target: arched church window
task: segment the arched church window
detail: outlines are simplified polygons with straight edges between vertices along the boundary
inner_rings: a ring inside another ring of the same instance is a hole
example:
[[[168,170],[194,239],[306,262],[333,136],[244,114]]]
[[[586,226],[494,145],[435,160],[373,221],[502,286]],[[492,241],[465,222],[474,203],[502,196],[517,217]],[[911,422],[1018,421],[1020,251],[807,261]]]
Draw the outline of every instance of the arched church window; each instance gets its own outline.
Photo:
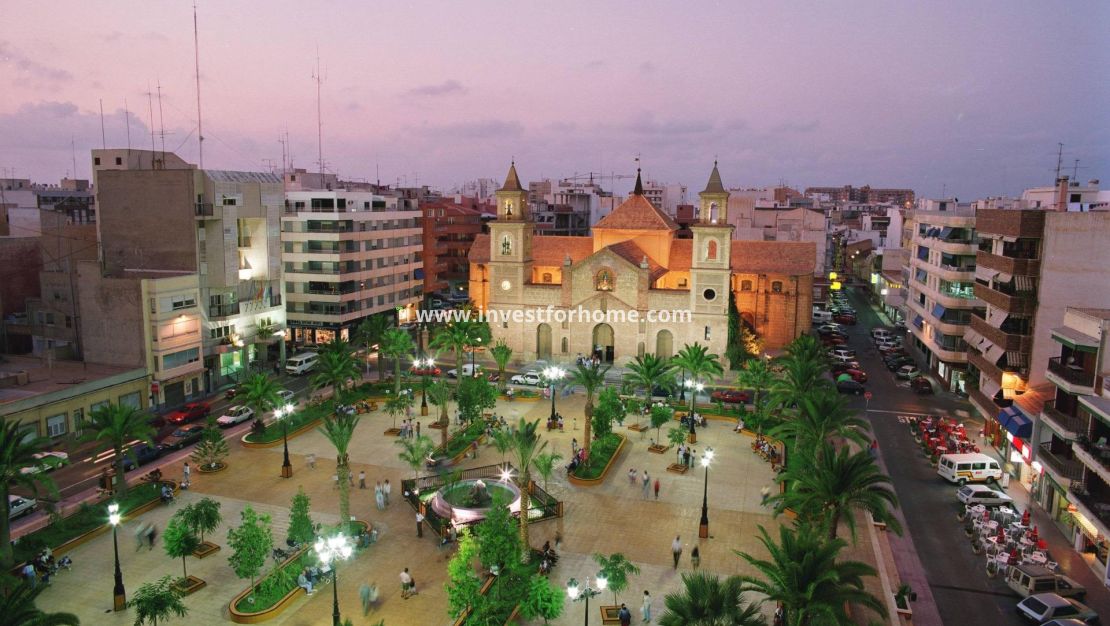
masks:
[[[772,292],[777,293],[781,293],[783,289],[783,283],[780,281],[773,281],[772,284]]]
[[[705,256],[707,260],[716,260],[718,251],[718,243],[714,240],[709,240],[706,245],[706,249]]]
[[[753,282],[750,280],[741,280],[741,291],[752,291],[753,286]]]
[[[510,235],[507,234],[502,237],[501,246],[501,255],[512,255],[512,239]]]
[[[615,283],[613,275],[611,271],[607,269],[601,269],[595,277],[595,289],[599,291],[612,291]]]
[[[513,203],[510,201],[505,201],[505,217],[509,218],[513,217]]]

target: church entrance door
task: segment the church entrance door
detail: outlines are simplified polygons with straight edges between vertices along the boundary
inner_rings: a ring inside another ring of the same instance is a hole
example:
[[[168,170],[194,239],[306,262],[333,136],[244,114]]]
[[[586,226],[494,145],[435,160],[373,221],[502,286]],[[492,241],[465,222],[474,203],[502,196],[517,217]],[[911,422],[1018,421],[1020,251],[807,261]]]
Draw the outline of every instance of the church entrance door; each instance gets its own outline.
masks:
[[[605,363],[612,363],[614,359],[614,331],[610,325],[603,323],[594,327],[593,332],[593,339],[592,343],[594,352],[593,353],[599,360]]]

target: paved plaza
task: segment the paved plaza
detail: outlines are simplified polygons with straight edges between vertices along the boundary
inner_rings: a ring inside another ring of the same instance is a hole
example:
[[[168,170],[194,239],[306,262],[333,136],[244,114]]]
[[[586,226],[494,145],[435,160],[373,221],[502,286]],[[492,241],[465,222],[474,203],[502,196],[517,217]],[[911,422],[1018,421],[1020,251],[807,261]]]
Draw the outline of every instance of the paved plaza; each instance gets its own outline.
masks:
[[[561,558],[551,577],[559,586],[572,576],[582,580],[597,573],[591,554],[621,552],[642,569],[619,599],[628,603],[637,616],[643,589],[651,590],[656,615],[662,612],[664,595],[681,588],[679,573],[691,570],[689,555],[695,545],[700,547],[702,569],[725,575],[753,573],[732,550],[752,551],[764,555],[755,538],[759,524],[773,531],[778,523],[760,503],[760,489],[773,483],[771,468],[750,450],[751,437],[734,433],[728,423],[715,421],[698,433],[697,453],[709,444],[716,453],[709,475],[710,540],[697,539],[704,475],[700,466],[683,476],[665,471],[675,459],[673,452],[661,455],[646,451],[655,430],[640,433],[616,425],[614,430],[629,437],[624,450],[603,485],[587,488],[569,485],[560,466],[548,489],[565,503],[565,518],[537,523],[530,528],[532,545],[538,546],[562,532]],[[313,519],[331,524],[338,520],[338,494],[333,485],[334,450],[323,436],[314,431],[291,440],[290,448],[295,474],[292,479],[279,478],[283,448],[246,449],[233,440],[228,471],[210,475],[193,475],[193,489],[182,493],[176,505],[158,508],[120,527],[121,562],[128,592],[163,575],[181,575],[181,560],[166,557],[159,540],[153,551],[135,549],[134,529],[140,522],[154,522],[161,529],[176,508],[207,495],[221,501],[225,523],[211,539],[225,548],[207,559],[188,558],[189,573],[205,580],[209,586],[184,599],[190,611],[187,623],[211,624],[228,622],[227,603],[249,583],[237,579],[227,563],[226,533],[246,504],[272,515],[275,541],[284,543],[290,499],[300,486],[311,496]],[[445,590],[447,551],[428,533],[417,539],[414,510],[399,497],[401,479],[411,477],[411,470],[398,459],[395,438],[382,435],[392,422],[381,410],[364,415],[351,447],[352,471],[366,470],[368,490],[352,489],[352,515],[372,523],[381,533],[378,543],[339,568],[339,597],[342,613],[356,624],[371,624],[382,618],[387,626],[448,624]],[[74,570],[60,574],[39,601],[44,608],[75,612],[85,624],[132,624],[133,613],[111,613],[112,585],[112,541],[109,533],[73,550]],[[271,624],[331,624],[331,590],[327,586],[313,596],[301,598]],[[541,431],[550,448],[569,458],[572,436],[582,440],[583,393],[558,398],[560,413],[567,417],[565,433]],[[501,401],[495,411],[510,420],[547,418],[549,402]],[[644,498],[639,484],[630,485],[626,473],[633,467],[661,480],[660,498]],[[363,582],[376,582],[382,593],[376,611],[363,618],[357,592]],[[393,502],[386,511],[374,510],[373,482],[387,479],[394,485]],[[398,573],[408,566],[418,584],[419,595],[404,601],[400,596]],[[467,459],[462,468],[501,462],[501,455],[493,447],[483,446],[478,459]],[[564,616],[552,624],[581,624],[583,605],[569,602]],[[672,569],[670,544],[677,533],[685,546],[678,574]],[[433,416],[421,418],[424,433],[438,443],[439,431],[427,427]],[[305,459],[310,452],[318,458],[316,469],[307,468]],[[601,623],[595,604],[591,602],[591,623]],[[613,596],[608,593],[594,601],[609,605]],[[181,468],[171,468],[166,476],[177,477]]]

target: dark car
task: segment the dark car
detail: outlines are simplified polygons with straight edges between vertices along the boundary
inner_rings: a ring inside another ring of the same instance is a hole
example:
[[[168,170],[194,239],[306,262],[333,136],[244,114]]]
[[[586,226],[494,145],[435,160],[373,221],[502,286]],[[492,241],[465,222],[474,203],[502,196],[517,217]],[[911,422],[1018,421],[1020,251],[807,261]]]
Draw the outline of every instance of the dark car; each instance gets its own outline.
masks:
[[[863,394],[866,390],[863,385],[853,380],[844,380],[836,382],[837,392],[859,395]]]
[[[886,365],[889,371],[894,372],[898,371],[903,365],[914,365],[915,363],[914,358],[907,356],[901,356],[887,361],[886,360]]]
[[[845,362],[833,362],[830,366],[830,371],[835,375],[839,374],[847,370],[854,369],[851,363]]]
[[[832,347],[846,345],[849,340],[845,337],[837,335],[828,335],[822,337],[821,340],[822,344],[827,347]]]
[[[655,387],[652,391],[652,396],[655,397],[664,397],[664,398],[673,396],[674,392],[670,388],[662,387]]]
[[[848,325],[857,325],[857,319],[855,315],[846,313],[842,313],[840,314],[834,315],[833,320],[836,322]]]
[[[159,442],[159,446],[164,450],[176,450],[195,443],[200,440],[205,426],[202,424],[193,424],[191,425],[183,426],[164,438]]]
[[[719,390],[712,392],[711,397],[714,401],[719,401],[725,403],[737,404],[749,402],[749,394],[746,392],[738,390]]]
[[[934,390],[931,382],[926,376],[920,376],[910,381],[911,389],[916,393],[924,395],[933,394]]]
[[[126,454],[123,462],[124,470],[128,471],[157,459],[162,455],[163,451],[160,447],[142,443],[132,447],[129,454]]]
[[[193,402],[185,405],[181,408],[169,413],[166,418],[166,422],[174,424],[183,424],[199,420],[208,416],[210,412],[210,407],[208,403],[204,402]]]

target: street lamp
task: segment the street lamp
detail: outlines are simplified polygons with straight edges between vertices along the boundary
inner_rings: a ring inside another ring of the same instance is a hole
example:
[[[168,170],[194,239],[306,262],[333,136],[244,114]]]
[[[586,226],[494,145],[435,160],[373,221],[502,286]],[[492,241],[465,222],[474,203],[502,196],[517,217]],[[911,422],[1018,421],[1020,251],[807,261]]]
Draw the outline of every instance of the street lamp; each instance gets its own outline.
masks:
[[[703,383],[697,382],[693,379],[689,379],[684,382],[684,386],[691,389],[689,420],[690,443],[696,442],[696,433],[694,421],[694,413],[696,409],[696,403],[697,393],[702,391],[705,387]]]
[[[288,419],[296,408],[293,404],[286,404],[285,406],[277,407],[274,411],[274,418],[282,423],[283,429],[283,435],[284,455],[281,473],[281,477],[286,478],[290,478],[293,474],[293,469],[290,461],[288,447]]]
[[[475,365],[475,354],[477,350],[480,346],[482,340],[481,337],[475,338],[476,345],[471,346],[471,376],[474,377],[476,376]]]
[[[114,611],[123,611],[126,607],[126,596],[120,564],[119,557],[117,533],[117,528],[121,520],[118,503],[112,502],[107,505],[109,521],[113,531],[113,541],[115,562],[114,581],[114,594],[113,607]]]
[[[714,452],[711,447],[707,447],[704,452],[701,458],[701,462],[705,469],[705,481],[703,491],[703,500],[699,530],[699,538],[709,538],[709,533],[708,528],[709,522],[707,504],[707,496],[708,474],[710,464],[714,456]]]
[[[417,368],[421,375],[422,381],[421,415],[424,416],[428,415],[428,406],[426,397],[427,381],[427,375],[429,370],[433,367],[435,362],[433,358],[429,357],[425,359],[420,358],[414,359],[414,367]]]
[[[550,421],[554,422],[557,416],[555,406],[555,388],[556,382],[560,380],[566,375],[566,371],[562,368],[558,366],[550,366],[543,370],[542,375],[549,381],[551,390],[551,410]]]
[[[333,626],[340,626],[340,614],[337,589],[338,585],[337,569],[338,561],[347,559],[352,554],[352,548],[346,536],[341,533],[328,538],[319,538],[315,545],[315,549],[322,563],[327,565],[332,562],[333,586]]]
[[[584,600],[585,604],[584,619],[585,626],[589,626],[589,599],[602,593],[605,589],[607,585],[607,579],[603,576],[598,575],[595,579],[595,586],[591,587],[587,577],[585,586],[580,586],[576,579],[570,578],[567,583],[567,591],[568,595],[572,601]]]

